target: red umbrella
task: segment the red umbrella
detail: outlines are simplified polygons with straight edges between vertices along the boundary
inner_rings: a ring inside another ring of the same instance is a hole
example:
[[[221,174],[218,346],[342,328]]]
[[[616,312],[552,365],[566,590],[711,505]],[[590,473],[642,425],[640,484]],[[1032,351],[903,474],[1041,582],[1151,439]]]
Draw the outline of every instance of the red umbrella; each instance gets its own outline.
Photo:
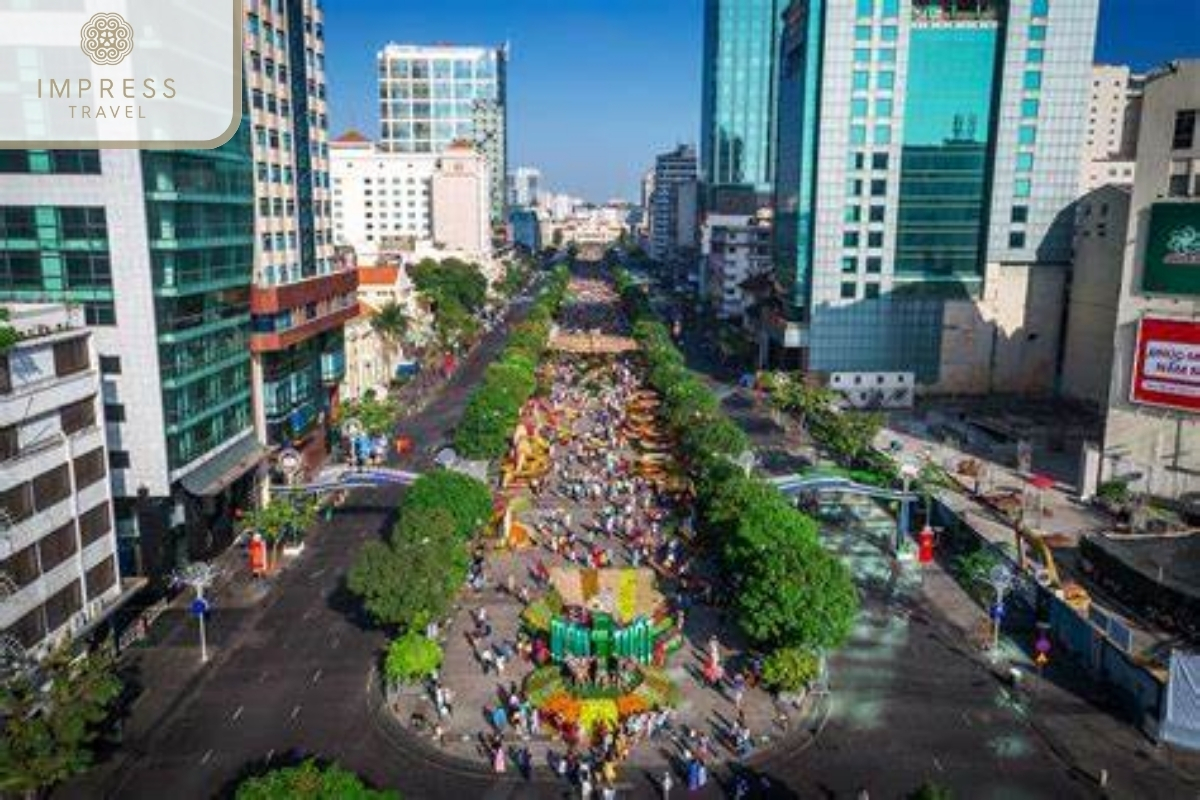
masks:
[[[1048,476],[1041,474],[1034,474],[1029,477],[1028,482],[1035,488],[1039,490],[1045,490],[1053,487],[1056,483],[1054,479]]]

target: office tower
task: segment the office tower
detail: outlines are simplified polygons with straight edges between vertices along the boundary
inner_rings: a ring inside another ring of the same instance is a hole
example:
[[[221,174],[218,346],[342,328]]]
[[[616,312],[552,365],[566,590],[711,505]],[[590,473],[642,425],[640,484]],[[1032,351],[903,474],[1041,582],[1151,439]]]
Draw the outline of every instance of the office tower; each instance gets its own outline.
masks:
[[[541,193],[541,173],[538,169],[529,167],[519,167],[509,175],[509,205],[521,207],[532,207],[538,204]]]
[[[695,252],[698,242],[697,215],[699,210],[697,163],[695,148],[689,145],[679,145],[672,151],[659,155],[656,159],[653,189],[650,201],[650,257],[674,269],[685,263]]]
[[[431,210],[431,187],[439,156],[431,153],[382,152],[362,136],[341,136],[329,147],[333,188],[333,224],[335,243],[353,246],[360,264],[373,264],[379,258],[413,250],[416,242],[433,239],[433,222]]]
[[[122,596],[104,436],[98,365],[81,312],[61,305],[9,305],[10,319],[0,325],[14,329],[21,339],[0,354],[0,598],[0,636],[37,657],[63,638],[80,634],[112,610]]]
[[[1082,157],[1082,169],[1079,194],[1084,195],[1093,190],[1110,183],[1132,185],[1141,91],[1144,76],[1131,73],[1128,67],[1116,65],[1095,65],[1092,70],[1087,130]]]
[[[378,55],[379,94],[381,123],[379,146],[385,152],[439,154],[456,141],[470,141],[485,155],[490,175],[489,195],[491,224],[503,224],[505,220],[505,181],[507,173],[507,48],[399,45],[390,43]]]
[[[773,189],[778,40],[782,26],[782,13],[789,0],[706,0],[704,26],[702,130],[700,147],[703,179],[710,190],[725,187],[745,187],[762,196],[768,196]]]
[[[913,372],[922,385],[948,391],[1050,391],[1054,380],[1061,301],[1070,260],[1071,204],[1075,197],[1085,125],[1097,9],[1097,0],[1039,0],[935,2],[931,0],[796,0],[786,12],[780,68],[775,246],[783,314],[769,330],[776,361],[823,372]]]
[[[485,156],[467,142],[452,145],[440,154],[431,182],[431,207],[433,223],[433,241],[436,246],[460,253],[470,258],[488,260],[491,254],[491,243],[489,213],[489,191],[491,179]]]
[[[246,3],[245,72],[253,137],[255,192],[257,203],[254,282],[251,299],[253,323],[251,341],[256,426],[261,440],[273,448],[295,448],[303,455],[306,466],[314,469],[324,458],[328,424],[345,367],[342,325],[356,313],[354,272],[338,270],[334,259],[329,178],[328,125],[325,94],[323,14],[316,0]]]
[[[186,559],[211,556],[232,540],[233,510],[252,503],[256,466],[263,454],[254,430],[251,396],[251,288],[254,264],[254,178],[250,126],[245,119],[233,139],[215,150],[4,151],[0,158],[0,299],[12,302],[64,302],[81,306],[98,351],[121,573],[162,575]]]

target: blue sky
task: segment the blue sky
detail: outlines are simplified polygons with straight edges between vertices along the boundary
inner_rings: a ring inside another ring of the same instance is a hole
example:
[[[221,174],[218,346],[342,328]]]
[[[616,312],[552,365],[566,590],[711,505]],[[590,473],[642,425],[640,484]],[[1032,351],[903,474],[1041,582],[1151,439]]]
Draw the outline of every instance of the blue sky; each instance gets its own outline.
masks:
[[[333,134],[355,127],[372,138],[377,129],[375,53],[390,40],[402,43],[510,44],[509,100],[510,164],[540,166],[549,187],[597,200],[619,197],[636,198],[639,177],[655,155],[679,142],[696,142],[699,127],[702,0],[369,0],[326,0],[327,69]],[[1173,57],[1200,56],[1195,30],[1200,26],[1200,0],[1102,0],[1096,60],[1145,68]]]

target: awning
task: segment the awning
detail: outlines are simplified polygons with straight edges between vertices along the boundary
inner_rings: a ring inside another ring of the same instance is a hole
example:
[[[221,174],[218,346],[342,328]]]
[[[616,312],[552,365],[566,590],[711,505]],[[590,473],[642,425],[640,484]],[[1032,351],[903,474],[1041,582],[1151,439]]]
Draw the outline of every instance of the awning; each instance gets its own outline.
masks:
[[[245,437],[186,475],[181,479],[181,483],[186,491],[196,496],[212,496],[218,494],[260,462],[266,456],[266,450],[252,435]]]

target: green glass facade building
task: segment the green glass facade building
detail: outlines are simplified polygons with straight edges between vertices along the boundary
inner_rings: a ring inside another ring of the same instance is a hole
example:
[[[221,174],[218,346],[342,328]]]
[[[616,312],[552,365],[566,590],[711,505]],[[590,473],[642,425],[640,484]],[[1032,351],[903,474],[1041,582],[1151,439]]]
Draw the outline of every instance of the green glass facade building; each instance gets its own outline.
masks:
[[[774,210],[778,313],[764,323],[774,362],[819,372],[913,372],[920,384],[939,385],[950,363],[963,381],[950,386],[981,385],[971,364],[992,358],[1033,359],[1024,339],[993,328],[998,307],[1011,320],[1030,304],[1015,295],[1062,281],[1071,259],[1071,214],[1079,172],[1078,152],[1084,138],[1097,9],[1097,0],[960,0],[950,3],[933,0],[795,0],[785,9],[780,37]],[[991,279],[1013,297],[985,291]]]
[[[255,205],[249,128],[246,124],[221,148],[201,151],[6,151],[0,159],[0,300],[81,304],[98,352],[116,520],[123,574],[165,575],[181,561],[212,556],[232,539],[232,509],[252,503],[255,467],[261,451],[254,433],[251,395],[250,296],[254,265]]]
[[[769,194],[773,187],[775,160],[775,126],[778,42],[786,0],[706,0],[704,30],[701,166],[704,179],[710,187],[748,187],[761,194]]]

